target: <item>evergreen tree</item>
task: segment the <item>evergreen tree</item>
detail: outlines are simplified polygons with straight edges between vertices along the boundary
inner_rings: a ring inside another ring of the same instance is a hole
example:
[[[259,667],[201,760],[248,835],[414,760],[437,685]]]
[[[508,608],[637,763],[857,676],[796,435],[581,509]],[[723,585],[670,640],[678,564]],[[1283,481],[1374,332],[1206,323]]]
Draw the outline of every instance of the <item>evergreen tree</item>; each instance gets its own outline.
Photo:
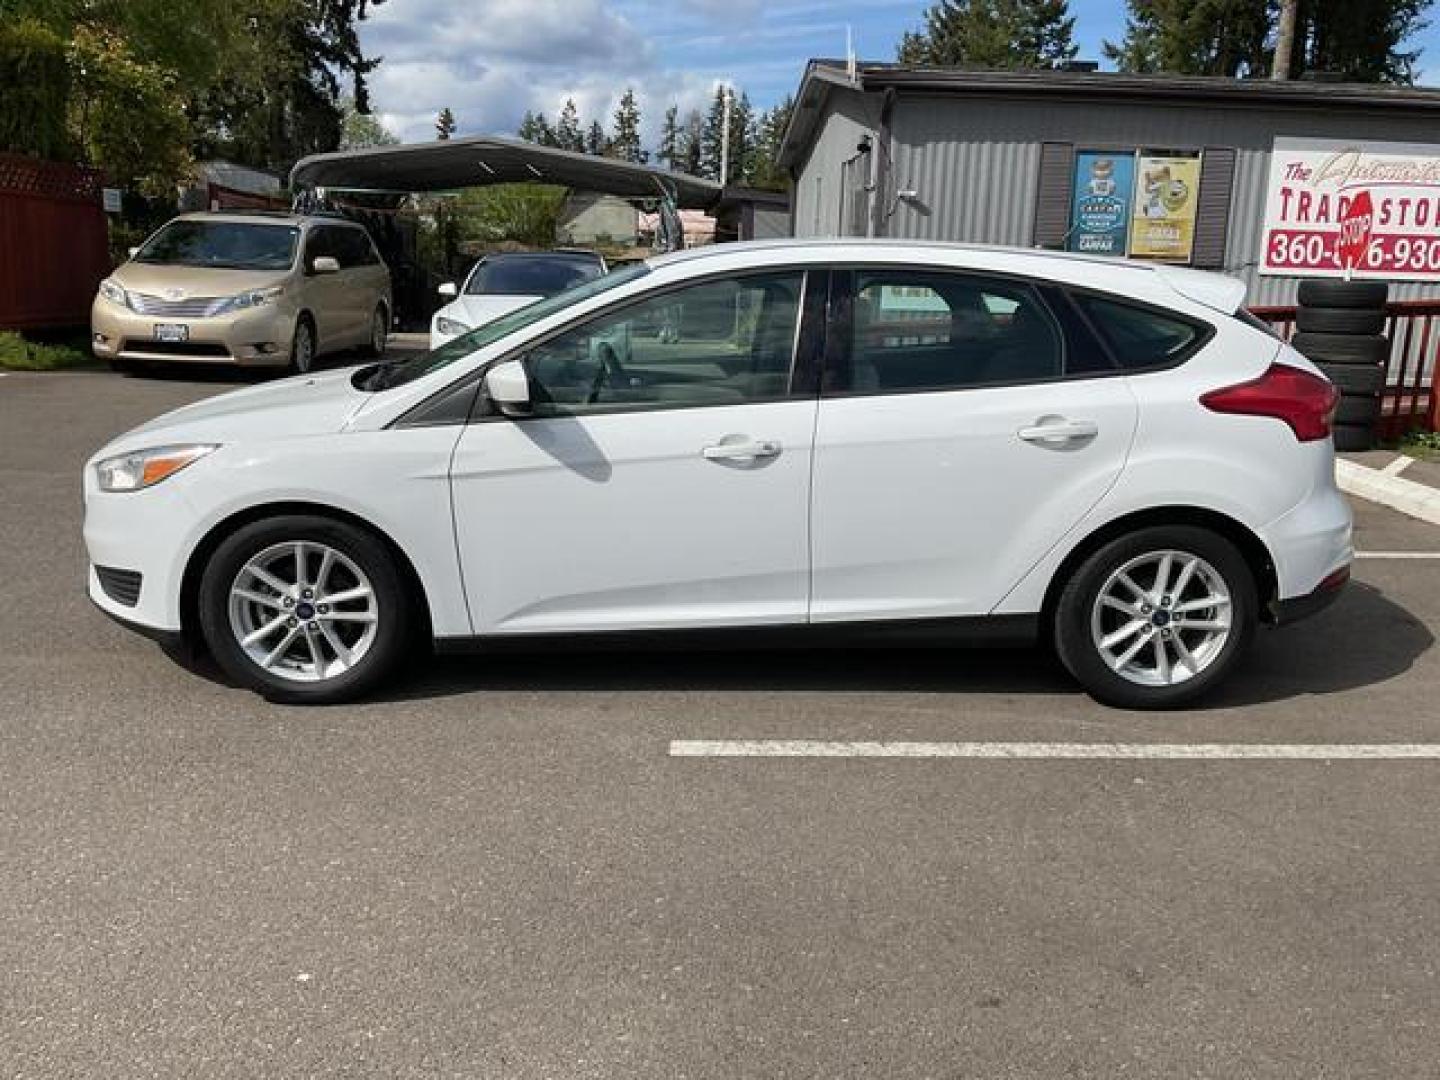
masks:
[[[602,156],[606,154],[608,147],[603,128],[598,121],[592,121],[585,138],[585,152],[595,156]]]
[[[561,112],[554,131],[556,144],[562,149],[583,153],[585,146],[576,105],[573,99],[567,98]]]
[[[1279,14],[1277,0],[1130,0],[1126,34],[1119,43],[1104,42],[1104,54],[1124,71],[1237,76],[1269,75]],[[1422,26],[1433,0],[1301,0],[1290,77],[1311,70],[1334,71],[1353,81],[1413,83],[1420,50],[1403,47]]]
[[[750,169],[746,177],[746,183],[757,188],[772,190],[787,190],[790,179],[778,164],[780,146],[793,109],[793,97],[787,95],[784,101],[763,113],[759,118]]]
[[[677,169],[681,172],[697,176],[702,175],[703,139],[704,122],[699,111],[692,109],[688,115],[679,136]]]
[[[448,106],[442,108],[437,117],[435,124],[437,140],[445,141],[450,139],[457,130],[457,121],[452,111]]]
[[[672,104],[666,111],[662,128],[659,145],[655,155],[657,162],[669,170],[678,169],[681,133],[678,118],[678,105]]]
[[[1101,46],[1107,58],[1115,62],[1121,70],[1135,72],[1230,76],[1268,74],[1269,45],[1267,40],[1277,13],[1272,0],[1130,0],[1125,38],[1118,44],[1107,41]]]
[[[619,159],[642,164],[649,159],[642,146],[640,130],[641,114],[633,89],[627,87],[620,100],[613,118],[613,136],[610,142],[610,154]]]
[[[702,125],[700,137],[700,175],[718,181],[720,177],[721,146],[728,102],[729,88],[723,85],[716,87],[710,106]]]
[[[745,184],[752,168],[754,147],[757,135],[755,115],[747,94],[742,92],[737,100],[732,97],[729,142],[729,162],[727,172],[727,184]]]
[[[904,34],[899,49],[899,59],[906,63],[934,66],[962,66],[995,69],[1051,68],[1057,62],[1073,58],[1078,50],[1073,40],[1074,18],[1069,15],[1067,0],[939,0],[926,11],[924,29]]]

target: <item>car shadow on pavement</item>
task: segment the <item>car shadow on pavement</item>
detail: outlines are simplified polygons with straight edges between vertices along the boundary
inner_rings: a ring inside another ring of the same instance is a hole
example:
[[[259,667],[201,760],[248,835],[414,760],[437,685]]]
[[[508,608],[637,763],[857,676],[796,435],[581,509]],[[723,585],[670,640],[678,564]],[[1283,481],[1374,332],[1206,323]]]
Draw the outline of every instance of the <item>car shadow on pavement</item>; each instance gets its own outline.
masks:
[[[416,659],[404,675],[372,700],[397,701],[492,691],[634,691],[901,692],[975,694],[1081,695],[1081,691],[1048,651],[1040,649],[923,648],[730,650],[669,652],[648,651],[501,652]],[[1281,629],[1261,628],[1249,656],[1227,684],[1202,704],[1202,708],[1232,708],[1364,688],[1403,675],[1435,642],[1426,625],[1377,589],[1355,582],[1333,607],[1305,622]]]

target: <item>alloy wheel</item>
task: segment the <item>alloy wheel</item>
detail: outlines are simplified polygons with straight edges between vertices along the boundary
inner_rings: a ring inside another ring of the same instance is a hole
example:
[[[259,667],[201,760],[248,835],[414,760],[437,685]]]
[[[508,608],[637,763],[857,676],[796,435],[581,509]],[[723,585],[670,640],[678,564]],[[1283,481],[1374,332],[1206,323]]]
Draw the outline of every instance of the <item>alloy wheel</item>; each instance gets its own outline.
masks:
[[[1170,686],[1193,679],[1217,660],[1232,634],[1232,595],[1223,577],[1209,562],[1193,553],[1169,549],[1145,553],[1128,561],[1110,574],[1097,593],[1091,609],[1091,635],[1094,646],[1110,669],[1131,683],[1143,686]]]
[[[317,682],[338,677],[361,661],[377,640],[380,615],[375,590],[370,580],[354,561],[332,546],[312,541],[293,541],[268,546],[243,565],[230,585],[228,609],[230,630],[242,651],[263,671],[294,682]]]

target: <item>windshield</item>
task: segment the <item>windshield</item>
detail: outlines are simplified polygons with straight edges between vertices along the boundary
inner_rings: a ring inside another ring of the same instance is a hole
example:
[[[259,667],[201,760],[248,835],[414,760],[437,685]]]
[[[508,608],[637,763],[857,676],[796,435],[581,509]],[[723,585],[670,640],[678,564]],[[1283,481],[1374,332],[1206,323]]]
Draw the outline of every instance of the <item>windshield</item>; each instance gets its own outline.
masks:
[[[150,238],[135,256],[135,261],[141,263],[252,270],[286,270],[293,264],[300,233],[299,227],[289,225],[181,219],[171,222]]]
[[[549,297],[602,274],[602,265],[598,259],[572,256],[545,255],[490,258],[480,261],[465,286],[466,295],[512,295]]]
[[[644,262],[638,262],[599,277],[594,277],[558,294],[521,307],[452,340],[426,354],[393,366],[366,369],[356,375],[356,385],[372,391],[389,389],[409,383],[466,357],[569,306],[601,294],[649,273],[650,269]]]

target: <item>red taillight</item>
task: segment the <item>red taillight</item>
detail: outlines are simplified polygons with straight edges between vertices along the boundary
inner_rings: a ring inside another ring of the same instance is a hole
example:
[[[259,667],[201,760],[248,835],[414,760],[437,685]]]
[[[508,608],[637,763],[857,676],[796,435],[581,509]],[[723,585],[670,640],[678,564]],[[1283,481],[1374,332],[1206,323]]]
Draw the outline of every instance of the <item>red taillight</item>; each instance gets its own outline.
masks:
[[[1260,416],[1282,420],[1289,425],[1299,441],[1315,441],[1331,435],[1331,424],[1340,394],[1326,379],[1301,369],[1274,362],[1264,374],[1253,380],[1208,392],[1200,398],[1201,404],[1213,412]]]

